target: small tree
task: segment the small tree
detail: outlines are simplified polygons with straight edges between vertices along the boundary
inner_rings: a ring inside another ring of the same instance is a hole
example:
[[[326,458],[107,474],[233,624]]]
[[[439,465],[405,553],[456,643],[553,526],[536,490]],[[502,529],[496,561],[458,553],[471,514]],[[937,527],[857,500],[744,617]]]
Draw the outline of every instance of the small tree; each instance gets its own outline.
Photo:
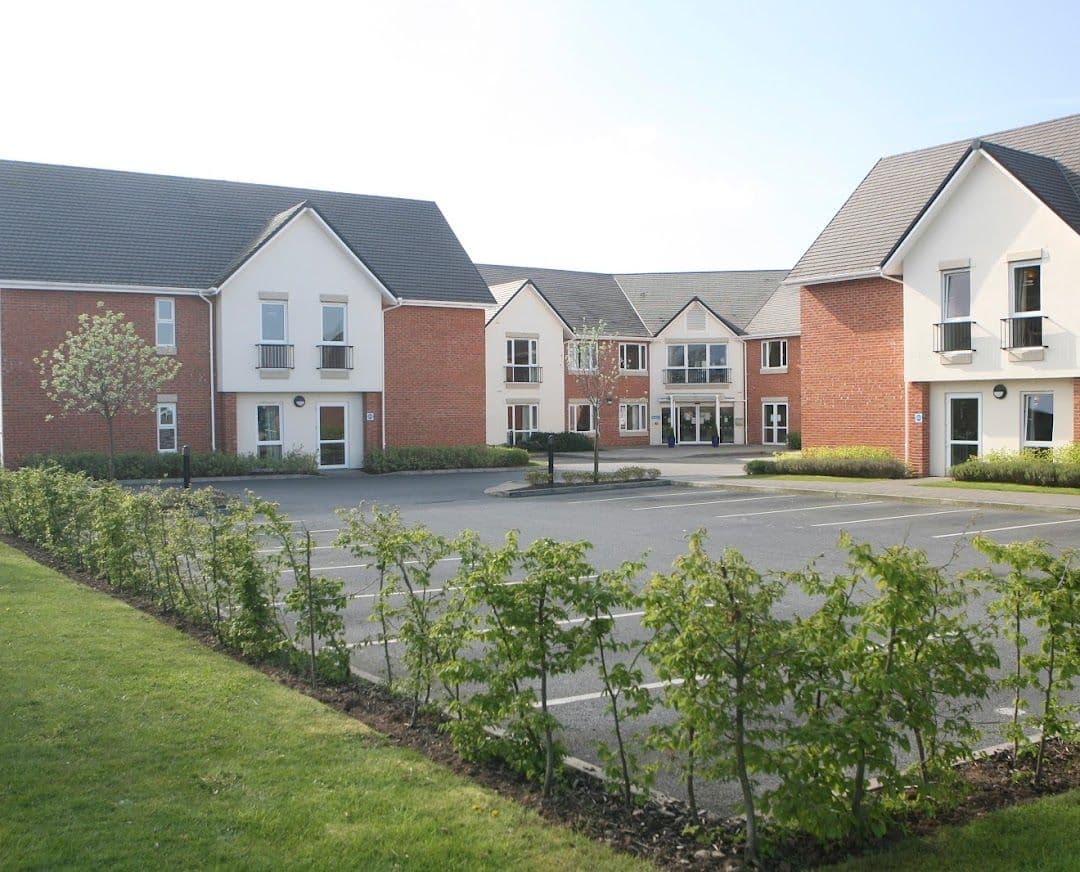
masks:
[[[114,420],[122,411],[136,414],[153,410],[158,391],[178,374],[181,364],[175,358],[159,356],[154,348],[139,337],[134,326],[122,313],[109,310],[99,301],[97,314],[80,314],[78,333],[68,331],[64,340],[52,351],[45,350],[35,361],[42,376],[42,386],[48,398],[59,405],[63,413],[99,414],[105,422],[108,440],[110,478],[115,478]]]
[[[567,346],[567,368],[576,378],[580,395],[591,408],[592,422],[594,428],[593,447],[593,481],[599,482],[600,412],[603,405],[611,399],[619,377],[619,365],[617,355],[605,354],[599,338],[607,331],[605,322],[599,321],[591,327],[583,320],[581,327]]]

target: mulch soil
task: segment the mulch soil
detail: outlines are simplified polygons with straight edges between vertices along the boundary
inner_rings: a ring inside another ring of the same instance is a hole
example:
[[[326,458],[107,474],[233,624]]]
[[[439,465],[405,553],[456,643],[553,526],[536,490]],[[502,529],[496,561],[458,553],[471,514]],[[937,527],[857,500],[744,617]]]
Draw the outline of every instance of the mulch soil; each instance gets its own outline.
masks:
[[[357,678],[349,686],[312,688],[306,679],[278,667],[252,663],[223,647],[211,632],[135,593],[117,590],[100,579],[68,568],[40,549],[1,533],[0,540],[76,581],[124,601],[195,638],[210,648],[256,668],[275,680],[355,718],[382,734],[390,743],[416,751],[467,778],[538,812],[544,817],[665,869],[742,870],[741,822],[702,811],[695,818],[683,802],[665,798],[649,799],[630,811],[594,775],[567,769],[553,798],[545,803],[539,786],[498,763],[464,761],[453,748],[439,715],[424,711],[410,727],[411,703],[383,686]],[[964,824],[1001,808],[1080,787],[1080,744],[1048,741],[1042,783],[1036,788],[1032,781],[1033,757],[1023,755],[1015,766],[1011,748],[963,764],[957,770],[965,789],[955,804],[929,812],[912,812],[879,841],[822,845],[810,838],[784,837],[760,868],[782,872],[816,868],[856,854],[880,849],[908,835],[926,835],[943,826]]]

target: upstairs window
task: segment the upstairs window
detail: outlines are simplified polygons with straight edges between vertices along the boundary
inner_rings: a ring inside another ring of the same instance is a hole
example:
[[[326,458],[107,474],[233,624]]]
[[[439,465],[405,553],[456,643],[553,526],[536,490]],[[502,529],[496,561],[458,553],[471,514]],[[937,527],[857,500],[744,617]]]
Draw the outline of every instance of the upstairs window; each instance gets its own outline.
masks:
[[[568,367],[571,372],[595,372],[598,368],[598,353],[597,342],[590,340],[572,340],[567,345],[567,357]]]
[[[287,306],[285,302],[261,302],[261,342],[266,343],[286,343],[287,311]]]
[[[667,384],[697,384],[730,382],[730,371],[727,364],[727,343],[715,344],[695,344],[672,344],[667,347],[668,357],[668,365],[665,375]]]
[[[510,383],[538,383],[540,379],[540,372],[538,364],[538,341],[534,338],[507,338],[506,343],[506,363],[505,382]]]
[[[761,347],[761,368],[769,370],[786,370],[788,363],[788,345],[785,339],[763,341]]]
[[[328,344],[344,344],[346,340],[346,305],[338,303],[322,305],[322,342]],[[285,335],[282,331],[282,342]]]
[[[645,344],[635,343],[619,343],[619,367],[622,372],[647,372],[647,352]]]
[[[960,270],[943,273],[943,320],[947,321],[966,320],[970,318],[970,270]]]
[[[155,344],[159,347],[176,348],[175,300],[171,298],[157,298],[155,302]]]
[[[1016,314],[1041,312],[1041,268],[1039,264],[1013,264],[1013,310]]]

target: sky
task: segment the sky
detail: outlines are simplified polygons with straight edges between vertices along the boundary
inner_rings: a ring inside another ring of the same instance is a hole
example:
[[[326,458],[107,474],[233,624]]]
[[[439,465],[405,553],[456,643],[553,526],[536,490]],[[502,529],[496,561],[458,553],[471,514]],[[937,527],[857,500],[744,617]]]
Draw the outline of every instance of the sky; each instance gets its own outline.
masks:
[[[436,200],[474,261],[618,272],[790,267],[880,156],[1080,112],[1080,3],[968,2],[610,2],[606,0],[307,2],[100,3],[5,3],[0,72],[0,158],[268,183]]]

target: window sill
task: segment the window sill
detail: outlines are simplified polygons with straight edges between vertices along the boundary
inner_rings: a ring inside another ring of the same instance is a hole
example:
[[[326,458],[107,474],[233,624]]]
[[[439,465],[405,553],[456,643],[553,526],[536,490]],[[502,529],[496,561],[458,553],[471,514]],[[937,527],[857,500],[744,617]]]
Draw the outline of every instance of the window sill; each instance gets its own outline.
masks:
[[[258,370],[260,379],[289,379],[292,370],[286,369],[277,369],[261,368]]]
[[[1007,349],[1009,360],[1013,362],[1040,361],[1045,360],[1045,347],[1039,346],[1034,347],[1014,348]]]
[[[347,369],[319,369],[321,379],[348,379],[351,371]]]
[[[788,367],[763,367],[758,371],[762,374],[784,374],[788,372]]]
[[[504,382],[504,388],[526,388],[539,389],[542,383],[534,381],[535,382]]]
[[[163,356],[174,356],[177,354],[177,350],[176,346],[157,345],[155,348],[156,354]]]
[[[630,370],[620,369],[618,374],[625,376],[645,376],[649,375],[648,370]]]
[[[969,350],[956,350],[956,351],[939,352],[940,362],[944,365],[959,365],[972,363],[973,359],[973,351]]]

